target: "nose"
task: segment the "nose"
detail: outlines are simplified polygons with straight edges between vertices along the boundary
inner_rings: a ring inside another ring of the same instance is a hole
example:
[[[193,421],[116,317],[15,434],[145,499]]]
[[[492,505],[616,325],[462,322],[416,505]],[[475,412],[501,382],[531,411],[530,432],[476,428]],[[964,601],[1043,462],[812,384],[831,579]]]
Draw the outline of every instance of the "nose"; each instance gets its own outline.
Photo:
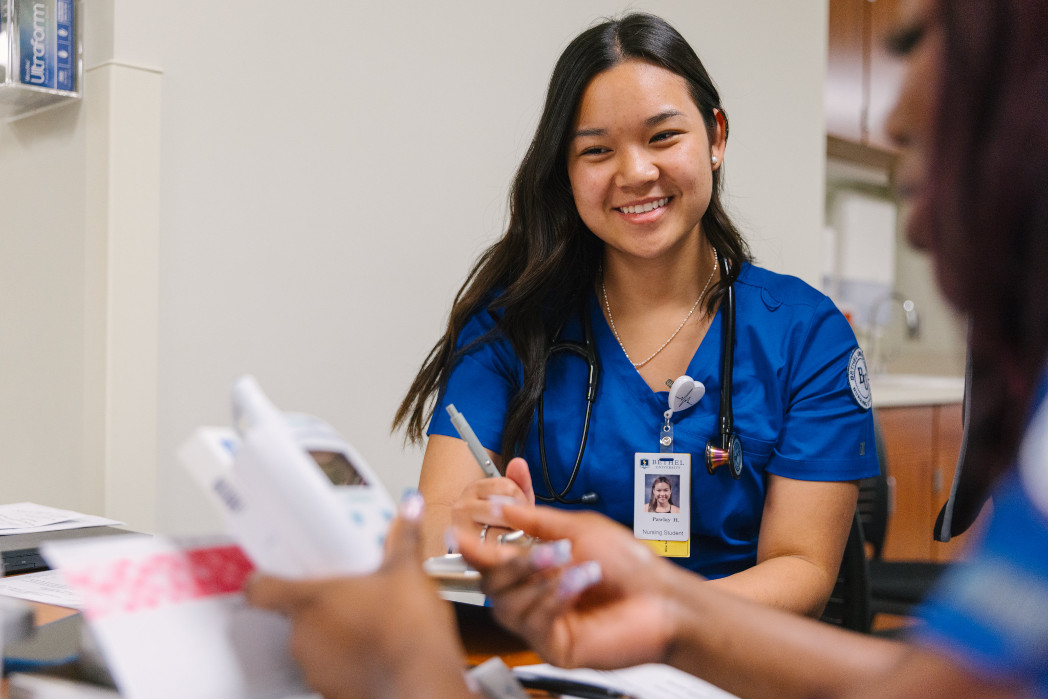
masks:
[[[905,95],[900,94],[891,108],[885,122],[884,129],[889,139],[897,148],[901,149],[906,147],[911,143],[910,126],[910,121],[908,117],[905,113],[906,107],[904,100]]]
[[[625,148],[620,153],[616,177],[616,185],[622,188],[633,188],[650,183],[658,179],[659,170],[647,150],[642,148]]]

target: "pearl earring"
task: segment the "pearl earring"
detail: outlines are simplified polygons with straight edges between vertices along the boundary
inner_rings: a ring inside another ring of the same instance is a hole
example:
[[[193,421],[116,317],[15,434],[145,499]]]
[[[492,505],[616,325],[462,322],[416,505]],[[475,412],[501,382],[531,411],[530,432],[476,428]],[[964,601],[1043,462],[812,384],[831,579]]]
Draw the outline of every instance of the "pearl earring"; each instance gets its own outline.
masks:
[[[717,155],[716,157],[715,155],[711,157],[711,160],[712,164],[717,164],[718,160]]]

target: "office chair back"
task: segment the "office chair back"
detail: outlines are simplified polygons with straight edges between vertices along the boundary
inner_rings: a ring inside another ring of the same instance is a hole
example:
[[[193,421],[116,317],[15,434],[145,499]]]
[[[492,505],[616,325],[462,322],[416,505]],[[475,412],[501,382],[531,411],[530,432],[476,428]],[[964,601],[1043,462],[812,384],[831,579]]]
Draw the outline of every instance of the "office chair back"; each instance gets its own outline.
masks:
[[[881,613],[907,617],[928,593],[947,565],[932,561],[884,560],[882,555],[892,509],[887,453],[880,432],[875,423],[876,444],[878,453],[879,476],[860,480],[857,510],[857,515],[861,522],[865,541],[871,550],[867,563],[868,585],[868,609],[871,619]],[[929,538],[933,535],[929,529]]]
[[[857,507],[857,513],[862,525],[865,542],[871,549],[871,557],[877,559],[881,557],[886,537],[891,508],[891,495],[884,457],[879,456],[881,474],[877,476],[860,480]]]

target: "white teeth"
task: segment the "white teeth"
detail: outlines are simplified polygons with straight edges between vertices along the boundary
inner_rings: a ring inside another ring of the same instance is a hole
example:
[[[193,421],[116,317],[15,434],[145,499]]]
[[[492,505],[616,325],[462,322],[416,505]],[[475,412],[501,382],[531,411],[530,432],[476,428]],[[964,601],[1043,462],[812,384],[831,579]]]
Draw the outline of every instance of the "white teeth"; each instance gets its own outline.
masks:
[[[670,198],[661,198],[661,199],[641,205],[620,207],[620,210],[625,213],[630,214],[634,214],[645,213],[660,207],[665,206],[668,202]]]

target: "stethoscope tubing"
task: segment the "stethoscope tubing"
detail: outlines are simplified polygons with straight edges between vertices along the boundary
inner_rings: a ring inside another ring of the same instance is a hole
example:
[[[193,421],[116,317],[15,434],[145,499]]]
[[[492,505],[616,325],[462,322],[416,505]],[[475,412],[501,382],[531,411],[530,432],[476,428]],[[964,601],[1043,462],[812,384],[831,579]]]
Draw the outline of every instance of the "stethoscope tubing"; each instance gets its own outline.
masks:
[[[593,337],[592,324],[587,313],[582,313],[584,342],[556,340],[550,347],[546,356],[546,363],[556,351],[569,351],[586,360],[589,370],[583,428],[578,452],[567,485],[558,492],[552,486],[545,448],[543,399],[545,390],[539,397],[537,405],[539,454],[543,479],[549,495],[536,495],[536,500],[568,505],[594,504],[599,496],[593,492],[588,492],[576,499],[566,498],[579,474],[588,437],[593,405],[596,399],[600,370]],[[721,392],[718,425],[720,448],[715,447],[712,439],[707,445],[706,454],[707,469],[711,475],[722,463],[730,462],[733,447],[739,450],[739,460],[731,469],[733,479],[741,476],[741,448],[733,432],[732,384],[735,331],[735,308],[734,285],[726,257],[717,255],[718,263],[723,279],[729,280],[724,296],[721,359]]]
[[[596,493],[586,493],[579,499],[569,499],[565,496],[572,488],[579,473],[586,446],[591,419],[592,410],[596,397],[600,371],[599,361],[597,357],[593,340],[591,323],[585,318],[583,324],[584,341],[582,345],[576,342],[566,341],[555,342],[549,349],[546,356],[547,364],[551,355],[560,350],[570,351],[582,357],[587,363],[588,371],[586,401],[582,433],[578,453],[568,482],[564,489],[558,492],[553,488],[550,478],[545,448],[544,427],[543,391],[538,400],[538,423],[537,427],[540,459],[543,479],[550,496],[536,495],[536,499],[543,502],[554,502],[571,505],[580,504],[593,504],[596,500]]]
[[[721,389],[719,423],[719,429],[721,440],[721,447],[726,450],[729,446],[733,428],[732,386],[733,382],[733,363],[735,332],[735,312],[734,283],[729,283],[726,288],[722,331],[723,335],[722,346]],[[730,279],[727,258],[718,256],[721,273],[725,279]]]

